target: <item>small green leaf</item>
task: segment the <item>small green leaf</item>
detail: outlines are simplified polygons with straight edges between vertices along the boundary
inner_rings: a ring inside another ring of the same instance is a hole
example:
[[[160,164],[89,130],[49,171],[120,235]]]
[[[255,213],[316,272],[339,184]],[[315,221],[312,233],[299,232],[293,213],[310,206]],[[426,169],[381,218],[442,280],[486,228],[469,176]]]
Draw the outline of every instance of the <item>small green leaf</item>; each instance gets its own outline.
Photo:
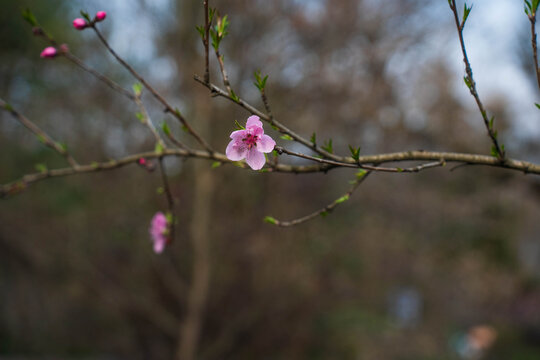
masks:
[[[163,187],[159,187],[156,189],[156,193],[159,195],[165,194],[164,193],[164,189]]]
[[[141,83],[137,82],[138,83],[133,84],[132,88],[136,96],[138,97],[140,96],[142,92],[143,86]]]
[[[32,26],[38,26],[37,20],[36,19],[32,12],[31,12],[29,8],[26,8],[26,9],[22,11],[22,17]]]
[[[13,112],[14,112],[14,110],[12,106],[8,103],[6,103],[4,104],[4,108],[6,111]],[[538,104],[537,105],[538,107]]]
[[[221,166],[222,164],[222,162],[216,161],[212,163],[211,168],[214,169]]]
[[[327,140],[329,141],[325,141],[324,146],[321,148],[329,153],[333,153],[333,150],[332,139]]]
[[[396,168],[397,170],[397,172],[403,172],[404,170],[402,168],[398,167]]]
[[[146,123],[146,119],[143,113],[139,112],[138,112],[136,113],[135,114],[135,115],[140,122],[142,123]]]
[[[320,214],[320,216],[324,218],[329,214],[328,211],[322,211]]]
[[[494,157],[498,157],[498,152],[496,147],[494,146],[496,145],[492,145],[491,148],[491,155]]]
[[[489,129],[493,129],[494,119],[495,119],[493,115],[489,121]]]
[[[40,134],[36,135],[36,136],[38,140],[39,141],[44,144],[46,144],[46,142],[47,142],[45,137],[43,135]]]
[[[535,102],[535,106],[539,109],[540,109],[540,104],[536,103]]]
[[[361,147],[355,148],[350,145],[349,144],[349,149],[351,153],[352,158],[356,161],[358,162],[360,153]]]
[[[316,134],[314,131],[310,139],[311,143],[315,146],[316,146]]]
[[[158,154],[162,154],[164,149],[163,150],[163,146],[161,142],[157,142],[155,146],[155,152]]]
[[[355,175],[358,180],[362,179],[367,173],[367,171],[363,169],[359,169],[356,173]]]
[[[35,168],[38,172],[45,173],[46,173],[48,169],[47,168],[46,164],[42,163],[37,163],[39,164],[35,164]]]
[[[95,169],[97,169],[99,167],[99,163],[95,161],[94,160],[91,164],[91,167]]]
[[[80,12],[81,16],[87,20],[89,22],[91,22],[91,19],[88,13],[82,10],[80,10]]]
[[[236,119],[235,121],[235,125],[238,130],[245,130],[245,127],[240,124]]]
[[[169,225],[174,223],[174,218],[173,214],[169,211],[165,213],[165,216],[167,220],[167,222]]]
[[[163,122],[162,125],[162,129],[164,133],[168,136],[171,134],[170,129],[167,123],[165,122]]]
[[[272,129],[274,129],[276,131],[280,131],[280,129],[276,126],[272,124],[271,125]]]
[[[56,145],[64,152],[68,151],[67,150],[67,145],[66,143],[56,142]]]
[[[290,135],[286,134],[283,135],[279,137],[281,138],[281,139],[290,141],[294,140]]]
[[[182,131],[187,132],[185,133],[189,133],[189,130],[187,126],[186,125],[182,125],[181,127]]]
[[[240,100],[240,99],[231,88],[230,93],[230,95],[233,101],[237,102],[237,104]]]
[[[276,150],[272,150],[272,153],[274,157],[278,157],[279,155],[277,151]]]
[[[203,38],[204,40],[205,34],[205,30],[204,26],[200,25],[202,26],[196,26],[196,29],[199,33],[202,39]]]
[[[273,217],[269,216],[265,216],[263,220],[264,222],[276,225],[278,224],[278,220]]]
[[[348,200],[349,200],[349,195],[347,194],[343,196],[336,200],[335,201],[336,204],[339,204],[344,202]]]

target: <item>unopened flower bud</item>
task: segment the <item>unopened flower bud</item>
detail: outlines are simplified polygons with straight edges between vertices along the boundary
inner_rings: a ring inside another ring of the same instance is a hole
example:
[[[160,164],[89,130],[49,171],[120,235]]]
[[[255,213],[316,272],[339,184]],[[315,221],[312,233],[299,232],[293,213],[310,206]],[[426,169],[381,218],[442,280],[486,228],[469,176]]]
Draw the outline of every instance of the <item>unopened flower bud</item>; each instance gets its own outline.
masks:
[[[95,20],[96,21],[102,21],[106,18],[106,14],[107,15],[105,11],[99,11],[96,13]]]
[[[52,47],[47,47],[41,52],[40,57],[43,58],[54,58],[57,54],[57,50],[56,48],[51,46]]]
[[[85,29],[88,25],[86,21],[84,19],[80,18],[77,18],[73,20],[73,25],[76,29],[81,30]]]
[[[60,52],[64,54],[69,52],[69,49],[67,44],[61,44],[59,47]]]

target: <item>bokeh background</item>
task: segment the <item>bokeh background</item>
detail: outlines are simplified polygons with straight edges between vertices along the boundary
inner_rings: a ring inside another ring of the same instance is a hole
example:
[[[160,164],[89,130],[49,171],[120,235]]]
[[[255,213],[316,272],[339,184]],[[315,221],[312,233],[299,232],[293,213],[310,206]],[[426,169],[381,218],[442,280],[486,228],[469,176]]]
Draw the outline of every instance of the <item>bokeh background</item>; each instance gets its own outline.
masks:
[[[147,230],[154,212],[167,209],[158,173],[149,173],[134,165],[110,172],[53,179],[32,186],[22,194],[0,201],[0,354],[2,358],[257,359],[540,359],[540,180],[534,177],[503,170],[469,166],[450,171],[451,165],[417,174],[373,174],[349,200],[330,215],[294,228],[283,229],[261,222],[265,214],[284,220],[300,217],[331,202],[346,191],[355,172],[339,170],[317,175],[261,174],[199,160],[167,159],[179,219],[176,242],[162,255],[153,254]],[[490,144],[481,120],[462,80],[463,66],[451,13],[445,0],[370,1],[366,0],[315,1],[215,0],[210,4],[229,16],[232,26],[222,48],[233,88],[244,98],[263,108],[252,81],[255,69],[269,75],[267,91],[275,116],[308,138],[315,131],[320,142],[332,137],[335,151],[346,154],[348,144],[361,146],[364,154],[415,149],[489,153]],[[97,42],[91,31],[78,32],[70,25],[80,9],[108,11],[108,18],[100,27],[114,48],[172,102],[215,147],[225,149],[235,119],[242,123],[249,114],[225,100],[211,97],[206,89],[193,81],[193,74],[203,75],[203,49],[195,27],[203,21],[202,1],[186,0],[30,1],[3,0],[0,15],[0,96],[69,147],[80,162],[88,163],[153,149],[152,136],[135,116],[136,107],[63,59],[39,59],[44,42],[34,37],[19,13],[29,6],[45,29],[90,65],[129,88],[135,82]],[[528,24],[521,1],[496,0],[476,2],[464,33],[478,87],[511,157],[540,162],[540,119],[534,105],[540,95],[534,81]],[[53,169],[66,164],[5,112],[0,114],[0,181],[4,184],[34,170],[39,162]],[[175,133],[189,141],[149,95],[142,97],[156,123],[167,121]],[[211,58],[213,80],[220,85],[215,58]],[[280,138],[280,144],[299,151],[308,151]]]

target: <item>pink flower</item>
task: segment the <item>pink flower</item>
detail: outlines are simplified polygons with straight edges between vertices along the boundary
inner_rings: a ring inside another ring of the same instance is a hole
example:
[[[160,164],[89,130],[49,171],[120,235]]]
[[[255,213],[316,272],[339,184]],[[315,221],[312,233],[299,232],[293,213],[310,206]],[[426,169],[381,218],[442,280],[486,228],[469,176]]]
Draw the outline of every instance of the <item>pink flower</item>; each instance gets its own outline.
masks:
[[[40,57],[43,58],[54,58],[57,54],[57,50],[56,48],[51,46],[52,47],[47,47],[41,52]]]
[[[233,131],[230,136],[231,140],[226,149],[226,154],[227,158],[233,161],[239,161],[245,158],[247,163],[253,170],[258,170],[262,168],[266,161],[264,153],[268,153],[272,151],[277,143],[269,136],[264,134],[262,123],[257,116],[253,115],[247,119],[246,128],[242,130]]]
[[[106,18],[106,14],[107,15],[105,11],[99,11],[97,12],[95,17],[96,21],[102,21]]]
[[[77,18],[73,20],[73,25],[76,29],[81,30],[85,29],[88,25],[86,21],[84,19],[80,18]]]
[[[166,245],[169,241],[168,237],[169,227],[168,221],[166,216],[161,212],[157,212],[152,219],[151,224],[149,231],[153,245],[154,252],[159,254],[163,251]]]

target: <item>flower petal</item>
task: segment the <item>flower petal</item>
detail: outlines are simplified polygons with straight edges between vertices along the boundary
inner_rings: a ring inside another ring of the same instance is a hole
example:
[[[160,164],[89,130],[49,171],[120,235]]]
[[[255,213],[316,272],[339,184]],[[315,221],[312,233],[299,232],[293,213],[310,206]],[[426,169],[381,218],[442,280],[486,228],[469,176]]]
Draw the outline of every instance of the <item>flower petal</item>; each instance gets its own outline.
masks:
[[[230,135],[230,138],[235,140],[240,139],[246,136],[246,130],[235,130],[237,131],[233,131]]]
[[[256,144],[257,150],[261,152],[266,153],[271,152],[274,148],[276,144],[276,143],[270,136],[266,135],[262,135],[260,139]]]
[[[249,166],[254,170],[258,170],[262,168],[264,165],[266,161],[266,159],[263,153],[258,151],[255,146],[247,152],[246,161]]]
[[[253,126],[262,128],[262,122],[261,122],[259,117],[255,115],[251,115],[247,120],[246,124],[246,128],[252,127]]]
[[[153,248],[155,253],[160,254],[158,253],[162,253],[165,247],[167,241],[166,241],[165,237],[161,236],[159,237],[154,239]]]
[[[226,155],[228,159],[234,161],[238,161],[244,159],[246,156],[247,150],[247,146],[240,141],[235,140],[231,140],[233,141],[230,141],[226,149]]]

